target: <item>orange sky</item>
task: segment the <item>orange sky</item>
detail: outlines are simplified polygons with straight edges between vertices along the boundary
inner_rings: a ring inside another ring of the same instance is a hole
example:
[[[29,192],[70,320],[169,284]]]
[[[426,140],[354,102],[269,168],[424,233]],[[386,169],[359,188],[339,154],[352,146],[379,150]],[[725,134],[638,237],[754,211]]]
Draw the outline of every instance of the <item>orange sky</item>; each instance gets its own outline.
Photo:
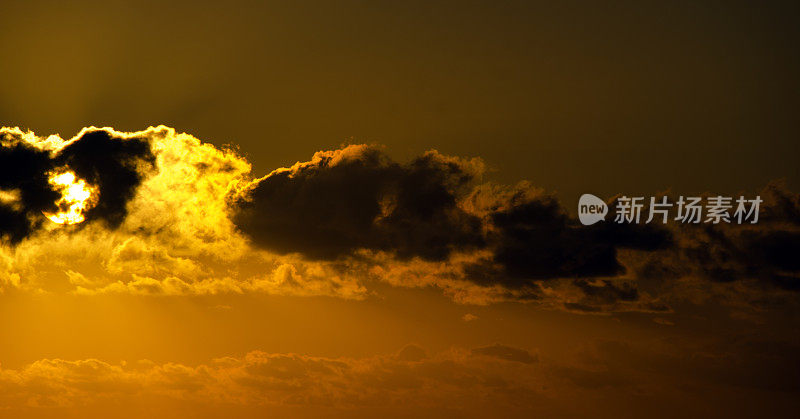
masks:
[[[798,56],[794,6],[698,3],[690,5],[493,2],[187,3],[154,4],[121,2],[30,2],[5,6],[0,52],[0,151],[0,418],[213,417],[697,417],[791,417],[798,407],[800,201],[797,165]],[[764,197],[762,220],[756,225],[581,226],[574,217],[578,195],[590,191],[612,203],[615,195],[741,194]]]

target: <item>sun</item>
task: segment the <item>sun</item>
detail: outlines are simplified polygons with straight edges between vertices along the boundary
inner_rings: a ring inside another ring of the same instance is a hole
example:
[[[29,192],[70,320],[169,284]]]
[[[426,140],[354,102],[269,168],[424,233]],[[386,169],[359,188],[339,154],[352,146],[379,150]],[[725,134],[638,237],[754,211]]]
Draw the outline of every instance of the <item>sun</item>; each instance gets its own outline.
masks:
[[[58,224],[69,225],[81,223],[85,220],[84,213],[95,205],[97,201],[97,188],[88,184],[83,180],[76,177],[74,173],[67,171],[64,172],[52,173],[48,180],[51,185],[62,194],[61,198],[55,203],[60,211],[54,213],[42,212],[46,217],[53,222]]]

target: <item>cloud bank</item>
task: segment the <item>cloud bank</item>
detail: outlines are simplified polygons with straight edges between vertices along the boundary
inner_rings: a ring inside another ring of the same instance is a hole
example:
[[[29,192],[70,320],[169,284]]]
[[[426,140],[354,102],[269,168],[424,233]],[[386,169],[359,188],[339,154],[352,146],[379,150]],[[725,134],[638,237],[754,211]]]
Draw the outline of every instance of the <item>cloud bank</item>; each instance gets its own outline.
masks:
[[[261,415],[270,407],[294,407],[312,412],[327,408],[327,413],[339,412],[347,416],[374,415],[376,408],[403,412],[445,409],[458,416],[485,415],[502,407],[503,414],[523,417],[563,415],[618,415],[620,402],[627,400],[626,412],[640,416],[658,406],[657,417],[672,417],[681,413],[695,416],[710,409],[743,415],[741,409],[759,408],[761,413],[791,411],[797,386],[796,345],[770,343],[747,340],[743,342],[714,340],[687,345],[665,339],[634,344],[604,339],[583,346],[564,359],[540,358],[536,351],[500,344],[469,348],[453,347],[434,354],[416,345],[408,345],[395,353],[357,358],[320,357],[291,353],[272,353],[255,350],[240,356],[221,357],[199,365],[144,360],[112,363],[96,359],[73,360],[43,359],[14,369],[0,368],[0,410],[17,414],[45,409],[80,409],[107,404],[114,409],[133,407],[156,411],[155,406],[182,402],[199,410],[220,406],[230,411],[238,407],[256,407]],[[754,402],[767,393],[772,391],[765,406]],[[716,399],[738,395],[725,401]]]
[[[459,303],[484,304],[500,301],[523,301],[558,309],[590,313],[622,311],[668,312],[672,301],[694,299],[699,288],[705,296],[739,294],[734,300],[747,306],[740,296],[769,296],[795,302],[800,267],[794,256],[800,247],[800,197],[777,183],[765,188],[761,223],[751,226],[579,224],[554,196],[525,182],[509,186],[484,181],[485,164],[479,159],[466,159],[429,151],[407,162],[397,162],[376,145],[354,145],[315,153],[310,160],[254,178],[249,162],[234,150],[216,147],[163,126],[126,134],[109,128],[87,128],[69,140],[6,128],[0,131],[0,233],[4,240],[0,257],[0,281],[5,289],[86,294],[127,293],[146,295],[183,295],[261,292],[294,295],[323,295],[365,299],[375,281],[410,287],[436,287]],[[64,191],[52,182],[52,174],[68,171],[92,192],[92,201],[82,209],[82,222],[64,226],[47,220],[47,212],[64,211]]]

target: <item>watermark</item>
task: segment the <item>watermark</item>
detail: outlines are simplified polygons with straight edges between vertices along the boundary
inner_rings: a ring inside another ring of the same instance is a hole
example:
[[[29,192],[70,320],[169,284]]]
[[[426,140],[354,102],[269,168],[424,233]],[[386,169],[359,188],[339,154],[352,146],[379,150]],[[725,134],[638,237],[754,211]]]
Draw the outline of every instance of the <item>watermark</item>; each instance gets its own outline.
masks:
[[[632,197],[622,196],[616,199],[614,222],[633,224],[657,222],[664,224],[671,220],[677,222],[688,224],[708,223],[713,224],[727,223],[732,224],[757,224],[759,217],[760,205],[763,201],[759,195],[750,200],[742,196],[737,198],[721,196],[701,197],[688,197],[680,196],[677,201],[671,202],[668,197]],[[609,209],[606,203],[597,196],[590,194],[584,194],[579,198],[578,211],[579,221],[584,225],[591,225],[606,219]]]
[[[604,220],[608,212],[608,207],[604,201],[595,195],[589,194],[583,194],[579,200],[579,209],[578,214],[580,222],[585,225],[591,225]]]

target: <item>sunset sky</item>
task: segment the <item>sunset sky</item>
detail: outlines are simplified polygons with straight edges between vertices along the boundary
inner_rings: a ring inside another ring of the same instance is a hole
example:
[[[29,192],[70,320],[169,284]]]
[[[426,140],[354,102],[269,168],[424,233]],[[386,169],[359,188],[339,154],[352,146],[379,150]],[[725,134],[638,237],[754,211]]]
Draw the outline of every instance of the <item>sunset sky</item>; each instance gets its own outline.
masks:
[[[797,5],[780,2],[627,2],[354,1],[298,2],[4,2],[0,41],[0,245],[0,418],[277,417],[599,417],[794,417],[800,407],[800,129],[800,30]],[[581,225],[576,218],[578,198],[586,192],[602,197],[612,210],[620,196],[761,196],[763,203],[757,224],[615,224]]]

